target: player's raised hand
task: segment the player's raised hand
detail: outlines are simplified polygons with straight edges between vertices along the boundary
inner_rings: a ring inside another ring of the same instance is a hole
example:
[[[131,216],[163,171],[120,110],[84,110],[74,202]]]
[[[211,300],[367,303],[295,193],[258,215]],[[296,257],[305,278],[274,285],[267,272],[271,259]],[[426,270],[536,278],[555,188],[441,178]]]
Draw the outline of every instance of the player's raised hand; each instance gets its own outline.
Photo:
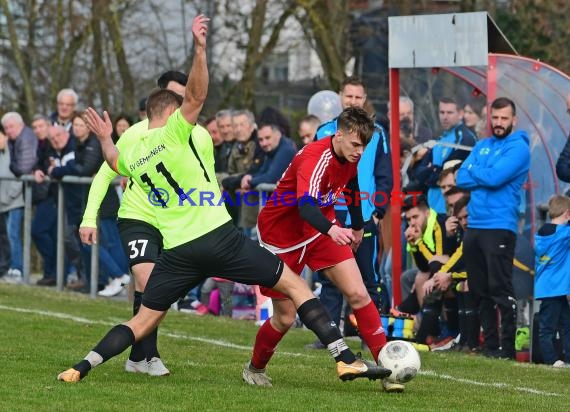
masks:
[[[210,19],[205,16],[201,14],[194,18],[192,26],[192,31],[194,39],[196,46],[204,47],[205,49],[206,43],[206,36],[208,28],[208,23]]]
[[[327,233],[332,239],[336,243],[339,245],[349,245],[355,240],[354,235],[352,229],[342,228],[336,225],[332,225]]]
[[[96,111],[90,107],[85,110],[84,114],[84,118],[86,122],[89,129],[94,133],[95,133],[100,140],[102,139],[111,138],[113,129],[112,122],[107,111],[104,111],[102,119]]]

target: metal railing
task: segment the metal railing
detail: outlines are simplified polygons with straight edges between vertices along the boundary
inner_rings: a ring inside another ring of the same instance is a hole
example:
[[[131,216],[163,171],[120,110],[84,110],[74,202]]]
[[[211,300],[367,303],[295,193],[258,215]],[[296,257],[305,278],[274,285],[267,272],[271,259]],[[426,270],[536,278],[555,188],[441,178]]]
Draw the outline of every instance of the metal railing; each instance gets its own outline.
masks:
[[[65,203],[63,187],[62,183],[87,185],[91,183],[94,178],[90,177],[66,176],[59,180],[45,178],[46,182],[56,183],[58,188],[57,197],[57,226],[56,230],[57,234],[56,247],[56,289],[61,292],[64,288],[65,266],[65,248],[64,244],[65,240]],[[0,176],[0,180],[21,181],[24,186],[24,211],[22,239],[23,243],[23,269],[22,271],[23,281],[26,285],[30,283],[31,260],[31,233],[33,206],[32,203],[32,183],[36,181],[33,175],[24,175],[18,178],[11,176]],[[97,292],[99,273],[99,249],[98,244],[92,244],[91,249],[90,269],[91,274],[90,279],[90,291],[89,295],[92,297],[97,297]],[[116,179],[113,184],[118,185],[121,179]]]

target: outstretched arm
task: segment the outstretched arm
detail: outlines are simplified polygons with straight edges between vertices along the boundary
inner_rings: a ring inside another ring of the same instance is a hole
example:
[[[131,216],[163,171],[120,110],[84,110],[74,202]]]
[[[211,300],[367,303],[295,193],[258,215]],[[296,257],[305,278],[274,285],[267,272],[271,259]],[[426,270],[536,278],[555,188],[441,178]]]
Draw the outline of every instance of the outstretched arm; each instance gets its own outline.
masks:
[[[209,19],[202,15],[198,15],[194,20],[192,26],[192,30],[195,46],[194,56],[187,85],[185,91],[184,99],[181,108],[181,113],[188,123],[192,124],[196,124],[199,115],[207,96],[209,79],[206,55],[206,37]]]
[[[89,107],[85,112],[85,118],[87,125],[92,132],[95,133],[101,145],[103,155],[106,161],[113,170],[117,171],[116,166],[119,156],[119,152],[113,142],[112,137],[113,126],[111,120],[107,111],[104,111],[102,119],[99,115],[93,108]]]

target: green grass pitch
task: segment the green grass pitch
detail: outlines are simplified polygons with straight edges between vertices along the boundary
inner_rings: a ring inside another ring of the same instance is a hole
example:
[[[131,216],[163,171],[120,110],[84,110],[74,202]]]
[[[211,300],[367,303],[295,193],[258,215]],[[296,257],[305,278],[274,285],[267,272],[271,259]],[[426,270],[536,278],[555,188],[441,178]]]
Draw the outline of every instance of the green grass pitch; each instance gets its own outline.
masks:
[[[35,287],[1,284],[0,289],[0,411],[7,411],[237,411],[444,411],[567,411],[570,407],[570,369],[558,370],[546,366],[526,364],[455,353],[421,353],[422,371],[406,388],[403,394],[381,393],[379,382],[364,380],[342,382],[336,378],[334,364],[326,351],[307,350],[302,347],[315,339],[311,332],[299,329],[292,330],[281,343],[268,369],[274,388],[251,387],[241,381],[241,369],[248,358],[257,329],[253,322],[170,313],[160,327],[159,347],[163,360],[172,373],[170,377],[153,377],[123,372],[128,351],[93,370],[83,382],[68,384],[56,381],[56,375],[81,359],[99,340],[111,326],[127,319],[132,311],[128,302],[93,299],[73,293],[60,293]],[[359,350],[359,341],[349,341],[355,351]]]

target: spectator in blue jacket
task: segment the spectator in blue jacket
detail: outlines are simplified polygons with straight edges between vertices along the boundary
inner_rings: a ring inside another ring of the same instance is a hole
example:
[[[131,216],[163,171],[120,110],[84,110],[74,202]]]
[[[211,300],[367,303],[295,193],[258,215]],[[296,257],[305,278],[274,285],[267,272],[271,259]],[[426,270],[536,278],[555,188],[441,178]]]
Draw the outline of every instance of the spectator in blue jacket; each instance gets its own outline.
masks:
[[[241,184],[241,190],[244,191],[255,189],[257,185],[264,183],[275,184],[279,179],[292,160],[297,151],[294,142],[287,137],[282,135],[279,126],[272,124],[261,124],[258,129],[257,136],[259,145],[265,153],[265,158],[260,168],[255,172],[251,174],[246,174],[242,177]]]
[[[535,243],[536,253],[534,297],[541,300],[539,316],[539,342],[544,362],[555,367],[570,366],[570,305],[566,296],[570,294],[570,227],[568,223],[570,219],[570,197],[557,195],[550,199],[548,212],[551,222],[544,225],[535,236]],[[560,335],[566,357],[566,366],[555,351],[553,342],[557,330]]]
[[[525,131],[512,131],[517,121],[514,101],[504,97],[495,100],[491,106],[491,124],[493,136],[479,141],[457,172],[456,183],[458,187],[471,191],[471,199],[468,206],[469,221],[463,247],[466,268],[469,278],[469,287],[474,293],[484,334],[484,349],[486,354],[493,357],[514,358],[517,309],[517,304],[512,281],[512,270],[517,230],[521,189],[526,180],[530,164],[529,139]],[[501,341],[499,345],[495,304],[499,308],[501,315]]]
[[[429,150],[414,169],[416,179],[428,187],[428,205],[438,213],[446,213],[446,207],[443,195],[438,185],[438,180],[444,165],[447,161],[456,160],[462,161],[469,155],[469,151],[444,146],[440,145],[436,145],[433,149]],[[466,146],[474,146],[477,140],[476,134],[463,123],[463,107],[453,98],[444,97],[439,100],[439,118],[443,131],[442,135],[436,140],[440,143],[445,143],[458,144]]]
[[[382,290],[377,260],[379,247],[379,225],[386,212],[389,203],[393,185],[391,157],[388,133],[381,125],[375,122],[375,129],[370,142],[366,147],[358,164],[358,179],[362,202],[361,205],[364,223],[364,233],[363,240],[356,252],[356,260],[362,275],[364,283],[374,303],[380,311],[383,305],[388,305],[387,290]],[[366,87],[362,80],[356,77],[347,77],[343,82],[339,93],[343,110],[349,107],[359,107],[363,108],[366,100]],[[338,325],[340,320],[343,300],[342,293],[324,276],[320,276],[322,283],[320,298],[334,320]],[[316,141],[336,133],[337,129],[337,118],[321,125],[316,134]],[[337,219],[346,227],[351,227],[351,222],[346,205],[336,205],[335,210]],[[317,349],[324,348],[320,342],[316,342],[308,346]]]
[[[268,124],[262,122],[257,131],[257,144],[260,148],[263,154],[262,161],[260,166],[253,164],[245,175],[241,176],[240,188],[242,192],[241,211],[240,223],[247,231],[251,231],[256,224],[259,211],[259,201],[264,202],[255,193],[247,193],[254,189],[260,184],[276,184],[292,160],[297,150],[294,142],[282,134],[280,126],[274,123]],[[257,162],[258,157],[255,157],[253,163]]]
[[[556,172],[559,179],[565,182],[570,182],[570,134],[566,143],[561,153],[556,165]],[[570,94],[566,98],[567,112],[570,116]]]

